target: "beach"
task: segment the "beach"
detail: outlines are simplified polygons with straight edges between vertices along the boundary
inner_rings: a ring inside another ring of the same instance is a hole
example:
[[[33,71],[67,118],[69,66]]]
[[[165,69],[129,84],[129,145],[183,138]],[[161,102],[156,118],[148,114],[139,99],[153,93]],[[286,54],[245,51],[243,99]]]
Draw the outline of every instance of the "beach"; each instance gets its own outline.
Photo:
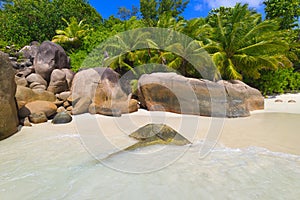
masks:
[[[300,114],[288,113],[284,110],[279,114],[277,109],[272,112],[272,105],[275,99],[266,99],[267,110],[254,112],[250,117],[230,119],[224,119],[183,115],[160,112],[150,112],[143,110],[117,118],[86,114],[75,116],[71,124],[53,125],[50,121],[30,127],[22,127],[18,133],[0,143],[0,196],[4,199],[142,199],[156,199],[162,197],[169,199],[294,199],[299,198],[300,170],[299,127]],[[121,150],[135,143],[128,135],[139,127],[149,123],[166,123],[193,142],[192,145],[181,146],[167,145],[156,145],[125,152]],[[281,103],[286,107],[298,105],[300,101],[296,99],[296,104]],[[207,140],[207,149],[203,150]]]
[[[120,151],[135,143],[134,139],[127,137],[130,133],[147,124],[152,123],[167,124],[195,144],[200,141],[207,140],[212,143],[211,146],[218,145],[233,148],[262,147],[274,152],[281,152],[291,154],[300,155],[300,139],[299,135],[300,123],[300,94],[288,94],[265,99],[265,110],[257,111],[252,112],[250,117],[240,118],[216,118],[178,114],[163,112],[151,112],[141,109],[137,112],[114,118],[100,115],[94,115],[86,114],[75,116],[71,123],[62,125],[54,125],[49,121],[43,124],[33,125],[33,127],[22,127],[20,131],[14,136],[11,139],[25,135],[44,132],[44,134],[56,132],[67,132],[78,136],[87,149],[92,149],[92,151],[96,151],[98,155],[102,154],[99,158],[104,158],[110,154]],[[292,103],[287,103],[291,100],[296,101]],[[278,99],[283,101],[278,102]]]

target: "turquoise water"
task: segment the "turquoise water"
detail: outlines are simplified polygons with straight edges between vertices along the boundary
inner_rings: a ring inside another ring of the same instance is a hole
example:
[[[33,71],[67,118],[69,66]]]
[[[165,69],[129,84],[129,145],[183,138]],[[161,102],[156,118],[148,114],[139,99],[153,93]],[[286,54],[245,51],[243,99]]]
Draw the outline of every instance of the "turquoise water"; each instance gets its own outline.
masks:
[[[129,165],[142,167],[146,165],[152,165],[141,160],[129,160],[131,154],[146,154],[164,146],[153,146],[131,152],[123,152],[110,157],[102,163],[94,159],[84,148],[78,134],[75,134],[73,129],[67,129],[63,132],[58,131],[60,127],[55,127],[52,131],[30,132],[30,128],[26,131],[0,142],[0,200],[29,199],[140,199],[246,199],[300,199],[300,156],[271,152],[261,148],[255,147],[243,149],[232,149],[218,146],[206,157],[202,159],[199,156],[199,150],[201,146],[201,142],[192,146],[180,157],[160,170],[149,173],[133,174],[110,168],[117,165],[122,169]],[[170,152],[152,158],[157,160],[171,157],[187,147],[170,146]]]

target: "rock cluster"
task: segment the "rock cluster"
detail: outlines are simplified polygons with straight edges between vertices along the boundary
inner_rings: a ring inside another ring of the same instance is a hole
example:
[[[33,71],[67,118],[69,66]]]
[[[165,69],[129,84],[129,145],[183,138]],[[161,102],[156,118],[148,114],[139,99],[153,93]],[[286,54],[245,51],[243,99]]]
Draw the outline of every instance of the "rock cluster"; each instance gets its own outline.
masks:
[[[33,65],[19,68],[15,78],[18,85],[28,87],[34,90],[36,89],[49,91],[55,94],[58,94],[62,92],[69,91],[74,74],[70,69],[69,59],[66,54],[62,47],[52,42],[47,41],[38,46],[34,45],[25,47],[21,50],[32,63],[33,61]]]
[[[17,85],[16,99],[19,111],[19,116],[22,120],[24,124],[29,121],[33,123],[42,123],[53,117],[57,112],[72,111],[71,102],[67,100],[71,95],[70,90],[74,74],[70,69],[70,62],[68,57],[62,47],[49,41],[45,41],[40,45],[36,43],[32,43],[30,46],[26,46],[19,51],[16,55],[22,55],[23,59],[27,59],[28,65],[22,65],[18,62],[14,63],[14,60],[11,56],[11,62],[15,64],[17,71],[15,75],[15,81]]]
[[[40,45],[35,42],[8,56],[0,52],[0,140],[7,137],[16,132],[20,120],[23,125],[29,126],[33,123],[42,123],[52,119],[53,124],[69,123],[73,120],[71,114],[76,115],[85,113],[98,114],[110,116],[121,116],[122,114],[135,112],[139,109],[140,105],[150,111],[164,111],[185,114],[219,117],[242,117],[249,116],[251,110],[264,109],[264,99],[260,92],[240,81],[224,81],[214,82],[184,77],[173,73],[163,73],[143,74],[138,81],[138,90],[135,94],[136,99],[132,98],[131,88],[128,82],[120,81],[120,75],[110,68],[101,67],[84,69],[75,74],[70,69],[70,61],[62,47],[54,43],[47,41]]]

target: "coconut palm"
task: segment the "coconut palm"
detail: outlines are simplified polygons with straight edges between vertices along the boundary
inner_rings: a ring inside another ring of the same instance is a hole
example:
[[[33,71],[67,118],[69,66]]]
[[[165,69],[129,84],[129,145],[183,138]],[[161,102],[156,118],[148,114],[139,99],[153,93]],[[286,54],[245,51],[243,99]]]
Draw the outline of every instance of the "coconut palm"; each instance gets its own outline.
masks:
[[[242,79],[244,76],[256,79],[260,77],[259,70],[262,69],[272,69],[282,66],[290,66],[291,64],[285,55],[288,49],[288,44],[280,36],[278,31],[278,25],[276,22],[268,20],[262,21],[260,15],[248,9],[248,5],[235,4],[237,5],[232,8],[221,8],[217,10],[213,10],[208,17],[208,23],[214,28],[214,32],[211,38],[213,40],[204,47],[210,53],[215,64],[225,79]]]
[[[77,48],[81,46],[83,40],[87,35],[91,29],[89,29],[89,25],[88,24],[84,24],[84,20],[81,20],[79,23],[78,21],[75,17],[71,17],[69,23],[66,19],[62,18],[62,19],[67,25],[67,27],[63,30],[56,30],[56,33],[57,35],[53,37],[52,42],[58,43],[69,49]]]
[[[109,58],[105,60],[103,65],[108,66],[116,70],[121,73],[127,72],[129,69],[135,73],[134,66],[140,65],[144,63],[145,55],[148,52],[144,49],[147,44],[147,40],[149,33],[144,29],[133,29],[135,30],[128,31],[118,34],[111,38],[110,38],[104,43],[102,48],[108,53]]]
[[[204,18],[195,18],[187,21],[185,26],[183,30],[183,33],[196,40],[201,41],[204,43],[209,43],[210,41],[209,37],[210,38],[214,30],[207,22],[208,21]]]

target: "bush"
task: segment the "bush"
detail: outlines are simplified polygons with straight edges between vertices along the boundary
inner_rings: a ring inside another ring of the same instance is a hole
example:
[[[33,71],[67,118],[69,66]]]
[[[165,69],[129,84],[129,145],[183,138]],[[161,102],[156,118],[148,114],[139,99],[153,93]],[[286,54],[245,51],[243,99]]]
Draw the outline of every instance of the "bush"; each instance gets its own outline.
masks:
[[[259,89],[263,94],[264,95],[276,94],[280,94],[288,92],[296,92],[300,90],[300,73],[298,72],[294,72],[294,68],[286,68],[288,69],[267,70],[262,71],[261,73],[261,77],[257,80],[245,80],[245,82],[247,82],[251,85]]]
[[[86,51],[82,50],[79,51],[75,53],[73,53],[69,55],[71,62],[71,67],[72,71],[77,72],[82,66],[82,64],[85,58],[87,57],[88,53]]]
[[[28,44],[33,41],[42,42],[46,40],[51,40],[55,34],[55,30],[60,29],[64,29],[65,23],[60,19],[63,18],[68,19],[73,16],[79,21],[84,19],[86,24],[89,24],[92,29],[102,24],[102,18],[98,12],[84,0],[51,0],[53,1],[45,0],[13,0],[11,4],[5,4],[1,10],[0,8],[0,39],[1,39],[17,46],[23,46]]]

